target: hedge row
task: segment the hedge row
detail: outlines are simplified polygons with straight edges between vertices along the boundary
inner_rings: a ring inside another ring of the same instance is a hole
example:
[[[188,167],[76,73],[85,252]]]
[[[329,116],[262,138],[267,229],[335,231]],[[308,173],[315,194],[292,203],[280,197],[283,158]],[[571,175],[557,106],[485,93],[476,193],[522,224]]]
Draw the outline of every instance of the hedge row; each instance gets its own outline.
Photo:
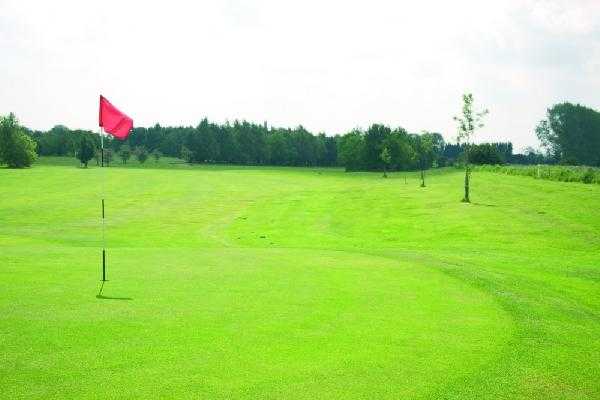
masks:
[[[509,175],[515,175],[530,176],[536,179],[541,179],[566,182],[579,182],[587,184],[600,184],[600,168],[596,168],[581,166],[538,165],[482,165],[473,167],[474,170],[502,173]]]

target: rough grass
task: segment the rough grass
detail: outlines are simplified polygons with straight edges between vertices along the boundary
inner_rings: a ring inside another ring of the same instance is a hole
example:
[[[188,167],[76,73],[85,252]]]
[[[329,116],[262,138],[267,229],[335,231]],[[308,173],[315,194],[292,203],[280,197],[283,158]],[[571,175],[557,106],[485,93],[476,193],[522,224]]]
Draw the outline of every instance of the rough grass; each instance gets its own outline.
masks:
[[[567,182],[578,182],[588,184],[600,184],[600,168],[581,166],[540,165],[483,165],[474,167],[474,170],[503,173],[509,175],[517,175],[528,176],[539,179]]]
[[[473,173],[472,204],[460,203],[462,172],[450,169],[428,174],[426,188],[420,188],[417,175],[392,174],[387,180],[374,173],[347,173],[334,169],[273,168],[171,164],[168,159],[105,169],[76,167],[76,160],[44,158],[30,170],[0,170],[0,385],[3,399],[124,398],[301,398],[594,399],[600,396],[600,186],[554,182],[482,172]],[[100,179],[105,172],[109,279],[99,299]]]

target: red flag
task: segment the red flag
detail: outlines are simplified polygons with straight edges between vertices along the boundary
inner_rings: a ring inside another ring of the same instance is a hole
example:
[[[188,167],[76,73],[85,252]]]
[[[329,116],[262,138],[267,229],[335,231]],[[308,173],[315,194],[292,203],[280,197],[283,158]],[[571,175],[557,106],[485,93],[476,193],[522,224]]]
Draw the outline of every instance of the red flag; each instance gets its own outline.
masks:
[[[104,130],[119,139],[122,140],[126,139],[133,127],[133,120],[129,117],[120,111],[101,95],[100,96],[99,119],[99,126],[104,128]]]

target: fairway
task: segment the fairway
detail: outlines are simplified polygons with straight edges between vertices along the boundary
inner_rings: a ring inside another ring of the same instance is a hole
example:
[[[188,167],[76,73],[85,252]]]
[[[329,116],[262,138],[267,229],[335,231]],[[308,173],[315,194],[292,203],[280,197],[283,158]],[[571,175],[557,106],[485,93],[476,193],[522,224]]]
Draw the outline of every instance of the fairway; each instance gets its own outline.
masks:
[[[143,166],[77,169],[75,159],[43,158],[31,169],[0,169],[0,397],[8,399],[164,398],[249,399],[501,399],[600,399],[600,186],[537,180],[527,177],[475,172],[472,181],[472,204],[460,203],[464,171],[449,168],[427,172],[427,187],[421,189],[417,173],[393,173],[385,180],[380,173],[346,173],[340,169],[210,166],[148,162]],[[100,206],[102,174],[106,174],[108,280],[100,297]]]

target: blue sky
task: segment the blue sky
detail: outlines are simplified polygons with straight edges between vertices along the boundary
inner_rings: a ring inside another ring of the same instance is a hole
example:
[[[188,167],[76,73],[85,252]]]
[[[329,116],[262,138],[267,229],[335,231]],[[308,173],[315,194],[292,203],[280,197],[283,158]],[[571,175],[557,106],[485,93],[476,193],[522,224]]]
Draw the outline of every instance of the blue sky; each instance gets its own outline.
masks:
[[[303,125],[313,132],[340,133],[376,122],[407,128],[411,133],[425,130],[441,132],[448,141],[454,140],[456,129],[452,116],[460,111],[460,95],[467,90],[474,93],[477,105],[490,110],[485,127],[478,136],[478,141],[512,141],[517,149],[538,145],[532,130],[550,105],[563,101],[579,102],[600,109],[600,1],[592,1],[374,1],[189,1],[131,2],[104,0],[100,2],[0,0],[0,80],[0,114],[15,112],[25,126],[46,130],[59,123],[74,128],[97,129],[97,97],[100,92],[133,117],[135,125],[195,125],[202,117],[221,122],[238,118],[280,126]]]

